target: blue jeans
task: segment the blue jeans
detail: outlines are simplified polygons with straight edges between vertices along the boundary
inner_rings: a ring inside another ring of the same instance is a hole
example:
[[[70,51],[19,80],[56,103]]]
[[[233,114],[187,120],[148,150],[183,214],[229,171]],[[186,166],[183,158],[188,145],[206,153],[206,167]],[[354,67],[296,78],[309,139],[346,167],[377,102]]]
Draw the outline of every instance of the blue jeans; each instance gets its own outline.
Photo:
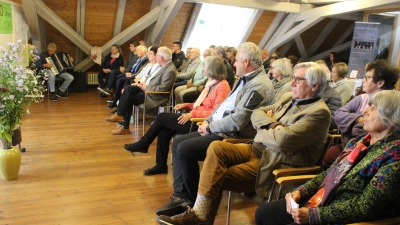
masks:
[[[54,74],[51,70],[47,69],[46,70],[45,72],[49,74],[49,80],[48,80],[50,88],[50,92],[55,92],[55,82],[56,76],[58,76],[63,79],[64,79],[64,81],[59,89],[60,91],[65,92],[65,91],[73,80],[74,80],[74,77],[70,74],[66,72],[61,73],[57,75]]]

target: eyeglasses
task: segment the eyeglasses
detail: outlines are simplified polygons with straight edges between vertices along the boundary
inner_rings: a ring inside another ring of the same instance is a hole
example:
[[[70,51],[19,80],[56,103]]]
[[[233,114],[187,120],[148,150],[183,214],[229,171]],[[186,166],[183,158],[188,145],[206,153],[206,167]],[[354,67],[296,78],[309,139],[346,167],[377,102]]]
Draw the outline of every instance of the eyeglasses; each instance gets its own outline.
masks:
[[[292,82],[294,80],[296,84],[299,84],[301,80],[302,81],[307,79],[305,78],[295,77],[295,76],[292,78]]]
[[[366,81],[369,79],[370,79],[374,78],[371,76],[365,75],[365,77],[364,77]]]
[[[205,54],[201,55],[204,57],[211,56],[209,54]]]

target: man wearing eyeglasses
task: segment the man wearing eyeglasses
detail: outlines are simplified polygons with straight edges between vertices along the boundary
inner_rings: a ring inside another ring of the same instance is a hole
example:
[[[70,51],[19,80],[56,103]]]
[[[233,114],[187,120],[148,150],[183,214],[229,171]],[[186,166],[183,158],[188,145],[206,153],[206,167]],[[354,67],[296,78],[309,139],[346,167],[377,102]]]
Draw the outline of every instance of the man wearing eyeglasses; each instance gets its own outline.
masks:
[[[327,136],[330,123],[330,111],[320,96],[326,84],[325,72],[314,62],[296,64],[294,71],[294,76],[291,84],[293,92],[284,94],[280,100],[274,104],[254,110],[251,116],[251,121],[257,133],[252,144],[233,144],[221,141],[213,141],[207,149],[207,155],[200,176],[196,200],[193,209],[189,207],[185,213],[174,217],[160,216],[158,220],[161,224],[179,224],[183,225],[208,224],[213,224],[222,195],[223,190],[248,193],[256,191],[257,195],[268,198],[274,179],[272,171],[279,168],[311,166],[316,164],[322,153]]]

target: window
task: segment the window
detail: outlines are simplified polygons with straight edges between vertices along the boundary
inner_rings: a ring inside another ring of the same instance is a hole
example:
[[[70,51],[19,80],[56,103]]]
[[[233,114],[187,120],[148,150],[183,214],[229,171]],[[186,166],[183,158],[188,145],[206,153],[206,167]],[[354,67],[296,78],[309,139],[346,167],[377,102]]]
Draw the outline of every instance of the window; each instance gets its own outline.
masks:
[[[255,10],[255,9],[246,8],[204,3],[200,11],[192,32],[189,37],[188,41],[184,44],[183,49],[184,51],[188,47],[199,47],[202,52],[211,45],[219,46],[220,45],[224,46],[237,47],[240,43],[244,34],[247,30],[247,26]]]

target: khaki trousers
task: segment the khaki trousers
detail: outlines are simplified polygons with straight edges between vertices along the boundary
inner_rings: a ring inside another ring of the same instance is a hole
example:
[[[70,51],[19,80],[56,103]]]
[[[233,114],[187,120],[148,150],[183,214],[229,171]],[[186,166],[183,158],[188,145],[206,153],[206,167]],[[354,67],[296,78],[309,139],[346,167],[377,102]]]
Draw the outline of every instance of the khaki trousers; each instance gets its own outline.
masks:
[[[260,158],[255,155],[252,151],[252,148],[250,144],[233,144],[221,141],[213,141],[207,149],[207,156],[204,162],[202,170],[200,174],[200,178],[198,194],[202,194],[210,197],[215,200],[223,190],[227,190],[237,192],[244,192],[246,193],[255,191],[256,174],[257,175],[260,163]]]

